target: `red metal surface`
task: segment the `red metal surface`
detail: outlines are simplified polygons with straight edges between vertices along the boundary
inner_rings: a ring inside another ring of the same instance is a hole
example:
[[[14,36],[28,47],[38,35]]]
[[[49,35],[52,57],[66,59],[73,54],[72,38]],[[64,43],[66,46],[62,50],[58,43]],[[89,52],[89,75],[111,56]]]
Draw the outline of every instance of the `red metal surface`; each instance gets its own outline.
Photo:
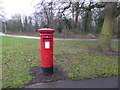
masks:
[[[40,50],[41,54],[41,66],[46,68],[54,66],[53,65],[53,32],[54,34],[55,30],[39,30],[41,29],[37,30],[40,32],[40,37],[41,37],[40,41],[41,45],[40,44],[41,48],[41,52]],[[46,48],[45,44],[46,42],[50,44],[46,46],[49,46]]]

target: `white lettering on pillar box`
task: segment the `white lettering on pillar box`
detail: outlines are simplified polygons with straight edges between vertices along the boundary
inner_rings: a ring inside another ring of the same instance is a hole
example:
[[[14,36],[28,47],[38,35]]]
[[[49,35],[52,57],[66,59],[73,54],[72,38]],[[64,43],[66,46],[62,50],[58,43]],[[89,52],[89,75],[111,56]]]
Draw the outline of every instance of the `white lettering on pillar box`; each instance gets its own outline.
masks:
[[[45,41],[45,49],[49,49],[50,47],[50,42],[49,41]]]

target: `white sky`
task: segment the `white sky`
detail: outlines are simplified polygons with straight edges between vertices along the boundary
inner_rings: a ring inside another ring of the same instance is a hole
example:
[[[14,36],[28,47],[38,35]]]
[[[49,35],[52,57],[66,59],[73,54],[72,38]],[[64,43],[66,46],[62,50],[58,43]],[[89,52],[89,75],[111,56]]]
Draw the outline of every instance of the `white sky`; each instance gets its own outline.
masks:
[[[34,11],[34,6],[41,1],[43,0],[3,0],[3,6],[5,14],[5,17],[9,19],[10,19],[11,16],[15,14],[20,13],[22,15],[31,15]],[[44,0],[48,2],[51,1],[53,0],[51,0]],[[65,0],[60,0],[63,1]]]
[[[5,18],[6,16],[9,20],[11,16],[17,13],[20,13],[22,15],[31,15],[34,11],[34,6],[39,2],[43,0],[2,0],[3,2],[3,7],[5,14]],[[62,1],[68,1],[66,0],[59,0]],[[52,1],[50,0],[45,0],[48,1]],[[89,0],[84,0],[87,1],[91,1]],[[96,0],[92,0],[94,1]]]
[[[13,15],[17,13],[19,13],[23,15],[31,15],[34,11],[34,5],[35,5],[40,1],[42,0],[3,0],[3,6],[6,18],[7,17],[8,18],[12,17],[10,16]]]

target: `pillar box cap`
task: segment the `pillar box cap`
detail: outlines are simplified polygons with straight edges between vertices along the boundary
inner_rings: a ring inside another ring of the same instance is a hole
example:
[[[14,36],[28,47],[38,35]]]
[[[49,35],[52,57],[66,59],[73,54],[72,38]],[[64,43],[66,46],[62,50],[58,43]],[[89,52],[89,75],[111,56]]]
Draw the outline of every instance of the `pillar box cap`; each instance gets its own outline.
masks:
[[[42,28],[37,31],[40,32],[42,34],[48,34],[46,33],[51,34],[55,32],[55,30],[54,29],[48,28]]]
[[[40,29],[38,30],[53,30],[55,29],[47,28],[42,28]]]

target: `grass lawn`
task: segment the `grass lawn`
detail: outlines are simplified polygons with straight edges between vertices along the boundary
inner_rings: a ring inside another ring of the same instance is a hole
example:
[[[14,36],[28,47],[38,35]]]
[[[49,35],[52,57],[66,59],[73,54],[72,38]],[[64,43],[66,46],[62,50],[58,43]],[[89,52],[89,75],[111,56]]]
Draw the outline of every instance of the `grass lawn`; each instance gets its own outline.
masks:
[[[106,77],[109,76],[117,76],[118,74],[118,56],[107,56],[100,53],[97,53],[90,51],[89,47],[95,47],[97,42],[98,41],[55,41],[54,56],[54,60],[55,64],[64,67],[64,72],[65,70],[68,74],[68,77],[74,80],[78,80],[86,78]],[[29,75],[29,71],[32,67],[40,65],[40,59],[39,61],[40,56],[39,47],[39,40],[31,39],[16,38],[10,37],[2,37],[2,70],[3,68],[2,72],[3,86],[4,88],[8,87],[17,88],[21,88],[30,81],[33,77]],[[117,51],[118,49],[118,42],[113,41],[112,44],[113,49]]]
[[[0,43],[0,90],[2,87],[2,43]],[[0,35],[0,42],[2,42],[2,37]]]

